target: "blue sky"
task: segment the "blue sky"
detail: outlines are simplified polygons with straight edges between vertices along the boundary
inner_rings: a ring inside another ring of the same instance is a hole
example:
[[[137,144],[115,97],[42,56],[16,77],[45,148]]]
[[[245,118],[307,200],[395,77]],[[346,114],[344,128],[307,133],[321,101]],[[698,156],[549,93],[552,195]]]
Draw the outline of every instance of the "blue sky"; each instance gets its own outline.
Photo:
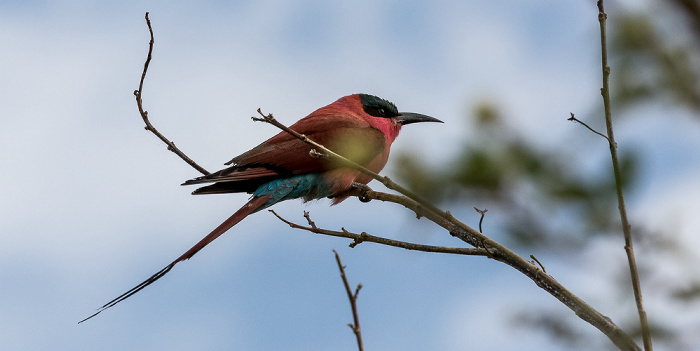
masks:
[[[424,113],[445,120],[445,125],[406,126],[393,148],[418,151],[437,162],[470,135],[465,117],[474,104],[485,99],[497,99],[519,129],[546,147],[561,147],[573,134],[568,112],[590,113],[599,98],[598,23],[593,1],[380,1],[340,2],[318,1],[178,2],[152,1],[103,3],[41,1],[0,3],[0,158],[3,193],[0,202],[0,342],[6,350],[272,350],[355,350],[355,339],[347,325],[352,319],[331,249],[339,250],[352,284],[363,283],[359,304],[366,348],[375,350],[560,349],[543,334],[513,327],[511,311],[524,304],[566,309],[527,279],[502,264],[480,258],[414,253],[368,244],[348,249],[349,241],[292,230],[264,212],[252,216],[152,286],[83,325],[76,322],[172,261],[246,201],[246,195],[192,197],[180,182],[199,175],[144,129],[133,98],[147,50],[148,35],[143,15],[150,10],[157,43],[143,98],[153,124],[210,172],[278,131],[250,120],[258,107],[288,124],[342,96],[358,92],[373,93],[396,103],[400,110]],[[679,235],[688,241],[696,225],[697,166],[698,157],[677,151],[698,147],[698,123],[685,115],[672,127],[658,117],[663,107],[645,109],[644,121],[619,133],[619,142],[649,149],[648,176],[630,210],[643,225],[663,226],[670,217],[679,217]],[[324,200],[305,205],[292,201],[274,207],[283,217],[302,222],[302,210],[309,210],[319,226],[346,229],[410,241],[459,246],[448,234],[392,205],[349,200],[333,208]],[[570,275],[585,258],[572,257],[571,262],[551,262],[547,267],[576,293],[616,321],[634,308],[609,302],[596,276],[611,263],[600,262],[582,275]],[[590,326],[582,326],[595,348],[608,342]],[[478,216],[469,209],[450,209],[468,223],[477,224]],[[586,148],[605,157],[606,144]],[[617,265],[624,257],[621,247],[611,260]],[[581,324],[571,312],[571,322]]]

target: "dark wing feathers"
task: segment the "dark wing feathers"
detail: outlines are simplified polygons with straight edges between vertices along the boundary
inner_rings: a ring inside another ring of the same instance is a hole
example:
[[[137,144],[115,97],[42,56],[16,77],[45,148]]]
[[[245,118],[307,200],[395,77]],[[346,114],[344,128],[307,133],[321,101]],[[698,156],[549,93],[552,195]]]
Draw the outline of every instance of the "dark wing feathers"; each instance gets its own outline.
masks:
[[[282,176],[319,172],[340,167],[325,159],[312,157],[308,154],[313,147],[283,131],[252,149],[234,158],[226,164],[233,165],[209,175],[186,181],[184,185],[216,182],[215,184],[198,189],[192,194],[228,193],[233,192],[253,192],[259,185]],[[382,133],[358,118],[323,115],[312,115],[289,127],[338,153],[360,164],[365,164],[382,152],[386,146],[386,140]]]

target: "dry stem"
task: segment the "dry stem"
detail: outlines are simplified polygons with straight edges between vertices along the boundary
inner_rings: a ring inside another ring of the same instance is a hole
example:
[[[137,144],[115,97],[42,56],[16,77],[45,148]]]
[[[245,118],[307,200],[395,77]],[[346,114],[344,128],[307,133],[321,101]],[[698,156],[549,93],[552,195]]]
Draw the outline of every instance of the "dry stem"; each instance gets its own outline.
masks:
[[[340,257],[337,251],[333,250],[337,262],[347,295],[351,305],[352,315],[353,313],[354,324],[347,324],[352,330],[356,337],[359,351],[364,351],[358,312],[356,303],[360,289],[362,288],[362,284],[358,284],[354,294],[353,294],[348,282]]]
[[[601,91],[604,103],[607,137],[612,160],[617,193],[618,207],[620,215],[625,243],[625,250],[627,254],[634,294],[641,325],[644,347],[646,351],[652,351],[651,336],[646,313],[644,308],[638,272],[633,247],[631,231],[631,226],[628,220],[622,186],[622,177],[617,152],[617,145],[614,138],[613,127],[611,113],[609,83],[610,67],[608,66],[607,57],[606,23],[607,15],[604,11],[603,0],[599,0],[597,4],[599,11],[599,18],[601,38],[602,71],[603,75],[603,87]]]
[[[359,234],[351,232],[343,228],[339,231],[335,231],[326,229],[319,228],[310,218],[309,212],[304,211],[304,216],[309,224],[309,226],[305,226],[294,223],[282,217],[273,210],[267,210],[292,228],[304,230],[314,233],[331,236],[349,238],[354,240],[349,247],[354,247],[364,242],[372,242],[384,245],[391,246],[411,250],[435,253],[443,253],[463,255],[488,256],[489,254],[487,250],[478,248],[470,248],[448,247],[418,244],[390,239],[371,235],[365,232]]]
[[[150,35],[149,48],[147,58],[144,64],[144,68],[141,77],[138,90],[134,91],[138,109],[141,116],[146,125],[145,129],[152,132],[154,134],[162,141],[166,144],[168,149],[177,155],[187,163],[204,175],[210,174],[207,170],[200,166],[193,160],[184,154],[180,149],[175,146],[174,142],[170,141],[153,126],[149,120],[148,116],[148,112],[143,109],[142,98],[143,87],[148,68],[151,60],[154,43],[154,36],[148,12],[146,12],[145,17]]]

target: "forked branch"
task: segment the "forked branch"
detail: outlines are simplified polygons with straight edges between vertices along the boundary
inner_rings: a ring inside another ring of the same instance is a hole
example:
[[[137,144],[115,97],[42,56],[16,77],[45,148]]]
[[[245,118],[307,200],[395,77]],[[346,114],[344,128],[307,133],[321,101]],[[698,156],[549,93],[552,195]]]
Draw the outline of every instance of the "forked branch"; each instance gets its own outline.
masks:
[[[350,302],[353,316],[354,323],[348,324],[348,325],[352,330],[356,337],[359,351],[364,351],[363,341],[362,338],[358,312],[356,303],[360,289],[362,288],[362,284],[358,284],[354,294],[351,289],[346,276],[344,268],[339,255],[337,251],[333,250],[336,260],[347,295]]]
[[[282,217],[273,210],[268,210],[280,220],[293,228],[298,229],[305,230],[313,233],[331,236],[348,238],[353,240],[349,247],[354,247],[364,242],[372,242],[384,245],[411,250],[435,253],[442,253],[463,255],[488,256],[489,254],[487,250],[480,248],[471,248],[449,247],[428,245],[418,244],[390,239],[376,236],[363,232],[359,234],[351,232],[343,228],[339,231],[324,229],[317,227],[315,223],[311,221],[308,211],[304,211],[304,216],[307,220],[310,226],[305,226],[291,222]]]

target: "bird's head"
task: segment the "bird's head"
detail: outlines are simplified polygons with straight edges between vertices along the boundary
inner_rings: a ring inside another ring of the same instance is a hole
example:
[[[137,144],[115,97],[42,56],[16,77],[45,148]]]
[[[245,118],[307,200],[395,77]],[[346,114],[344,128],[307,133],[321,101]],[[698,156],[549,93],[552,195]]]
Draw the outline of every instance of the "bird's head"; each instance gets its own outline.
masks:
[[[360,104],[363,112],[362,116],[369,124],[383,132],[386,136],[388,141],[391,142],[397,137],[402,125],[421,122],[435,122],[444,123],[436,118],[417,113],[405,112],[399,112],[396,105],[386,100],[373,95],[365,94],[357,94],[349,96],[349,98],[354,98],[355,102]]]

